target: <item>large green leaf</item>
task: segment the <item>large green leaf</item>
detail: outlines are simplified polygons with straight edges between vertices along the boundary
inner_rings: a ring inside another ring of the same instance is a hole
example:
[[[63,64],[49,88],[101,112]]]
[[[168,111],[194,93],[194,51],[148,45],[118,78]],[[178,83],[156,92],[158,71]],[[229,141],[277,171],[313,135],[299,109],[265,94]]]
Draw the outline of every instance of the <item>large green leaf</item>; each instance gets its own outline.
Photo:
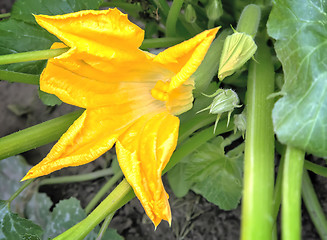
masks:
[[[97,9],[103,0],[24,0],[20,0],[15,3],[12,9],[12,17],[8,20],[4,20],[0,22],[0,55],[10,54],[45,49],[49,49],[53,42],[58,41],[58,39],[39,26],[37,24],[34,19],[33,14],[45,14],[50,15],[63,14],[88,9]],[[45,65],[45,61],[38,61],[36,62],[29,62],[6,65],[0,65],[0,69],[35,74],[40,74]]]
[[[37,225],[30,221],[31,220],[24,219],[13,213],[9,210],[9,207],[6,201],[4,201],[0,200],[0,240],[20,239],[39,240],[42,234],[42,229]]]
[[[39,14],[52,15],[57,15],[79,11],[81,10],[98,9],[103,0],[55,0],[57,1],[51,0],[20,0],[15,3],[12,10],[12,17],[18,20],[21,20],[29,23],[36,24],[33,14],[35,15]]]
[[[186,180],[193,184],[191,189],[204,197],[209,201],[215,204],[225,210],[230,210],[236,208],[240,200],[242,191],[242,177],[243,153],[236,149],[229,152],[225,155],[224,148],[225,145],[223,137],[219,136],[212,141],[207,143],[189,157],[188,162],[186,165]]]
[[[12,194],[16,192],[24,183],[19,181],[23,178],[30,168],[23,157],[18,155],[19,156],[14,156],[4,159],[0,163],[0,184],[0,199],[6,200],[10,198]],[[25,206],[24,198],[26,198],[26,190],[25,190],[11,202],[11,211],[18,213],[22,213]]]
[[[53,203],[52,202],[50,198],[44,193],[42,193],[34,192],[33,196],[32,197],[28,202],[25,211],[25,216],[30,220],[42,227],[44,230],[51,219],[51,214],[50,209]]]
[[[275,48],[278,57],[282,64],[285,77],[285,83],[282,89],[283,97],[276,102],[273,111],[273,118],[274,128],[279,140],[283,143],[294,146],[321,157],[327,157],[327,13],[327,1],[317,0],[276,0],[269,18],[268,25],[268,32],[270,36],[276,39]]]
[[[51,219],[49,219],[48,223],[45,229],[45,233],[44,234],[43,239],[53,238],[55,237],[76,224],[77,223],[82,220],[86,217],[85,211],[81,208],[80,203],[76,198],[69,198],[71,199],[61,201],[57,204],[56,205],[51,215]]]
[[[58,41],[57,38],[50,34],[46,31],[40,27],[33,25],[14,19],[10,19],[8,20],[0,22],[0,55],[12,54],[16,53],[23,52],[38,50],[49,49],[53,42]],[[42,70],[45,66],[45,61],[32,61],[30,62],[20,63],[5,65],[0,65],[0,69],[19,72],[35,74],[40,74]]]
[[[187,165],[188,164],[184,162],[189,158],[187,156],[183,161],[183,162],[180,162],[170,170],[167,174],[167,178],[170,186],[176,197],[180,198],[183,197],[189,192],[191,185],[190,181],[186,181],[185,172],[185,170]]]
[[[42,239],[46,240],[49,238],[53,238],[57,236],[76,224],[82,220],[87,216],[85,212],[80,205],[80,201],[75,198],[71,198],[69,199],[60,201],[55,207],[52,213],[49,213],[49,219],[47,220],[47,224],[45,228],[45,232]],[[102,239],[122,240],[123,238],[113,229],[107,229]],[[94,240],[97,238],[97,234],[100,228],[97,226],[94,230],[89,233],[85,239],[86,240]]]

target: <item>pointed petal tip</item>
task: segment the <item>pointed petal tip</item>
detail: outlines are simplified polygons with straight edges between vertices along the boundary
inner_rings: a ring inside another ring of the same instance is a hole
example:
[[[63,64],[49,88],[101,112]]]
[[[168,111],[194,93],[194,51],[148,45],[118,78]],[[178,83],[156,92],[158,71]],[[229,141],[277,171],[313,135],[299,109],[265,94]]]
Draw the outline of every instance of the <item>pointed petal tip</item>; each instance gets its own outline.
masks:
[[[20,181],[21,182],[26,181],[26,180],[34,178],[33,173],[29,171]]]

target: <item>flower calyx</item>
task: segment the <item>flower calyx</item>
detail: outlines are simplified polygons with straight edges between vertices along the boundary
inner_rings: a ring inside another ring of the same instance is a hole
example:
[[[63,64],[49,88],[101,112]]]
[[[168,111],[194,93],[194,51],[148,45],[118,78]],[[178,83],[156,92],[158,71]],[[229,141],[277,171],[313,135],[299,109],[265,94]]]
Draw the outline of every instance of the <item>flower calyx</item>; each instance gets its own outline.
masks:
[[[214,128],[214,132],[215,132],[217,125],[222,114],[226,112],[228,113],[228,118],[227,125],[229,125],[230,117],[235,108],[239,108],[243,105],[239,105],[239,99],[237,93],[230,89],[218,89],[214,94],[208,95],[202,94],[205,96],[210,97],[214,97],[214,98],[211,104],[207,107],[197,112],[198,113],[208,110],[210,114],[217,114],[217,117]]]

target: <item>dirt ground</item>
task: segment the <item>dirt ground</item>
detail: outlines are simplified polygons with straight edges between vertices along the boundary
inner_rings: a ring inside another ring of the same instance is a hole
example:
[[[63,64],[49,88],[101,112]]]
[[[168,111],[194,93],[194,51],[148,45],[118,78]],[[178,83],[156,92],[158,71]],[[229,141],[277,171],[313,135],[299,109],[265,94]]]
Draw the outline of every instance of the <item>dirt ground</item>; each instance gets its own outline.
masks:
[[[239,239],[240,219],[241,208],[239,206],[236,210],[227,212],[221,210],[216,206],[208,202],[203,198],[191,192],[182,199],[177,199],[171,191],[167,182],[164,177],[165,186],[170,196],[170,202],[173,216],[173,220],[171,228],[167,223],[161,223],[155,232],[153,225],[145,214],[143,209],[138,200],[134,199],[118,211],[109,226],[116,229],[126,240],[151,240],[158,239],[163,240],[167,239],[190,240],[230,240]],[[45,107],[40,101],[37,96],[37,87],[25,84],[16,83],[12,84],[0,80],[0,137],[7,135],[16,131],[36,124],[46,120],[60,116],[68,112],[73,111],[74,107],[64,104],[59,107],[53,108]],[[55,204],[60,200],[68,198],[72,196],[78,198],[84,207],[105,182],[103,178],[98,180],[80,183],[50,186],[41,188],[41,190],[47,193]],[[325,212],[327,211],[327,183],[326,179],[318,176],[313,176],[313,182]],[[99,159],[87,165],[75,168],[68,168],[55,173],[57,176],[75,174],[78,172],[90,172],[99,167],[102,163],[103,159]],[[303,239],[310,240],[319,238],[311,222],[305,209],[303,210],[303,226],[302,231]],[[48,145],[28,152],[23,154],[30,164],[34,164],[41,160],[47,153],[53,144]],[[8,12],[13,0],[0,0],[0,13]],[[13,107],[22,110],[22,114],[18,115],[10,111]]]

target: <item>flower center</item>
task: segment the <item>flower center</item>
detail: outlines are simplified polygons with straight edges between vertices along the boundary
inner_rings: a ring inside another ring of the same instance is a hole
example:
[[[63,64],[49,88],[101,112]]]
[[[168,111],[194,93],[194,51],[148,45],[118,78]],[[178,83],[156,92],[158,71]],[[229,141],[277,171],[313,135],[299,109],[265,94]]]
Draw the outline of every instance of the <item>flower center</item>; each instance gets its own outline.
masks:
[[[151,88],[151,93],[152,97],[153,97],[158,100],[162,101],[166,101],[168,100],[169,92],[168,93],[169,87],[169,82],[166,82],[159,80],[156,84],[152,90]]]

